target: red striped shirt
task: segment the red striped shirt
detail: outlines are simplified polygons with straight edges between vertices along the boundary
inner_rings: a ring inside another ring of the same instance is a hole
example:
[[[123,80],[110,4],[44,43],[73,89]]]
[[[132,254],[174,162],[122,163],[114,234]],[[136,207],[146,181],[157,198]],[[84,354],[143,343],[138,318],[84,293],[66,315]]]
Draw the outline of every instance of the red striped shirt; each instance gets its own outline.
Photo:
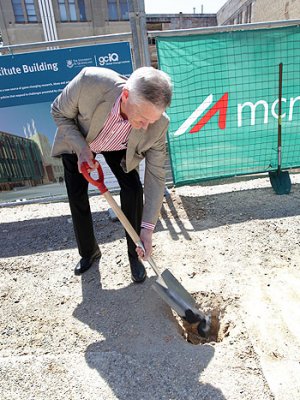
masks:
[[[103,151],[116,151],[128,148],[127,147],[128,138],[131,128],[132,128],[128,120],[126,120],[121,116],[120,111],[120,105],[121,95],[116,101],[108,117],[107,118],[103,127],[96,138],[89,145],[91,149],[95,153],[99,153]]]
[[[120,113],[120,105],[121,95],[116,101],[103,127],[95,139],[89,145],[91,149],[94,153],[99,153],[103,151],[116,151],[126,149],[128,140],[129,134],[132,128],[129,122],[122,117]],[[141,226],[143,228],[154,230],[155,226],[154,224],[148,222],[142,221]]]

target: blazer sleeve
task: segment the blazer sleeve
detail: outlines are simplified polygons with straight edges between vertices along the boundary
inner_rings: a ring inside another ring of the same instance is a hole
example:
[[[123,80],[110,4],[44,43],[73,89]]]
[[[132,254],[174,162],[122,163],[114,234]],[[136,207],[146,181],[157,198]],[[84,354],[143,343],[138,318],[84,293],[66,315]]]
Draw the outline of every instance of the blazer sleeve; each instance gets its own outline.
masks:
[[[76,77],[71,80],[61,93],[54,101],[51,106],[51,114],[57,126],[56,136],[55,140],[59,140],[61,142],[65,142],[70,149],[78,155],[83,148],[87,146],[87,143],[85,139],[84,132],[81,132],[76,121],[79,110],[79,98],[82,86],[82,82],[85,72],[85,67]]]
[[[165,187],[165,177],[166,173],[165,171],[166,149],[166,133],[168,128],[169,122],[167,122],[165,127],[162,132],[159,139],[151,147],[146,153],[145,160],[144,194],[144,198],[143,221],[156,225],[162,205]]]

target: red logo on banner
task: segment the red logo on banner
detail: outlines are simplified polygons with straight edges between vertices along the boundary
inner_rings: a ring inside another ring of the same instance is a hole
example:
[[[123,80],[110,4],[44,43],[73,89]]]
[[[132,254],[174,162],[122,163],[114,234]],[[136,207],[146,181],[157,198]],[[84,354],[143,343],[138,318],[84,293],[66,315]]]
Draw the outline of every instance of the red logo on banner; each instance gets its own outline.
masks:
[[[198,122],[190,131],[190,133],[194,133],[199,132],[208,121],[209,121],[218,111],[219,113],[218,125],[220,129],[225,129],[226,125],[226,118],[228,106],[228,93],[225,93],[215,104]]]

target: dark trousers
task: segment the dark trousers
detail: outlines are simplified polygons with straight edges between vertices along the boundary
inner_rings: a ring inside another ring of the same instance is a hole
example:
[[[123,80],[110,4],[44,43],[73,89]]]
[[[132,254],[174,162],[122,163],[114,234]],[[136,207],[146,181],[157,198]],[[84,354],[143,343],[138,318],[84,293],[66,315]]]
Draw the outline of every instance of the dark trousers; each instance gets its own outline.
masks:
[[[69,201],[75,235],[80,256],[86,258],[90,257],[97,249],[98,245],[94,233],[93,224],[88,195],[88,183],[81,173],[79,173],[77,163],[77,156],[73,154],[63,154],[62,158],[65,174],[65,180]],[[126,150],[120,151],[104,152],[102,153],[106,161],[117,180],[120,186],[120,195],[121,207],[124,213],[135,230],[139,235],[142,216],[143,204],[143,190],[137,170],[125,173],[120,164],[122,159],[126,154]],[[135,250],[136,246],[126,232],[128,252],[132,257],[137,257]]]

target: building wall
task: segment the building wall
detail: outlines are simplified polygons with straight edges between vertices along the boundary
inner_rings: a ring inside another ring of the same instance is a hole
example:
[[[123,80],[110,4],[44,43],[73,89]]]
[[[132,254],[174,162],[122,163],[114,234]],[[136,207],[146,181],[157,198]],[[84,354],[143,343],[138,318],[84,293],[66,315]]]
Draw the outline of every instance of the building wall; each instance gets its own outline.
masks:
[[[0,27],[2,34],[3,40],[3,44],[27,43],[27,42],[44,40],[43,35],[43,30],[41,25],[35,24],[16,24],[13,10],[11,0],[1,0],[0,5]]]
[[[218,12],[217,15],[218,25],[229,25],[243,23],[250,23],[269,21],[273,21],[295,19],[300,19],[300,0],[228,0]],[[249,7],[251,7],[250,12],[251,17],[249,21]]]
[[[129,20],[110,20],[107,0],[85,0],[85,9],[86,21],[62,22],[59,7],[57,1],[52,0],[53,15],[57,34],[57,39],[65,39],[107,34],[130,32],[131,29]],[[3,45],[8,45],[39,42],[46,40],[42,24],[42,12],[40,12],[39,4],[38,0],[34,0],[37,19],[36,22],[25,21],[24,23],[16,22],[11,0],[1,0],[0,5],[0,28],[3,34]],[[146,15],[147,25],[147,29],[153,30],[182,29],[211,26],[217,25],[216,14],[180,14],[152,14]],[[78,13],[77,1],[75,1],[76,9]]]
[[[256,0],[228,0],[223,6],[217,13],[217,19],[218,25],[231,25],[241,23],[249,23],[254,21],[255,15],[255,4]]]
[[[281,20],[300,19],[300,0],[256,0],[255,7],[255,22]]]
[[[52,1],[53,11],[57,34],[57,39],[62,39],[83,37],[106,34],[130,32],[130,24],[128,20],[113,21],[109,21],[108,13],[107,0],[85,0],[85,5],[86,21],[65,22],[61,22],[61,19],[57,1]],[[40,42],[45,40],[38,0],[35,0],[35,6],[37,17],[37,22],[27,23],[16,23],[11,0],[1,0],[0,5],[0,28],[2,32],[4,46],[7,45],[26,43]],[[75,2],[77,11],[77,2]]]
[[[186,14],[181,13],[177,14],[147,14],[146,16],[147,30],[163,30],[184,29],[213,26],[217,25],[217,21],[216,14]]]

